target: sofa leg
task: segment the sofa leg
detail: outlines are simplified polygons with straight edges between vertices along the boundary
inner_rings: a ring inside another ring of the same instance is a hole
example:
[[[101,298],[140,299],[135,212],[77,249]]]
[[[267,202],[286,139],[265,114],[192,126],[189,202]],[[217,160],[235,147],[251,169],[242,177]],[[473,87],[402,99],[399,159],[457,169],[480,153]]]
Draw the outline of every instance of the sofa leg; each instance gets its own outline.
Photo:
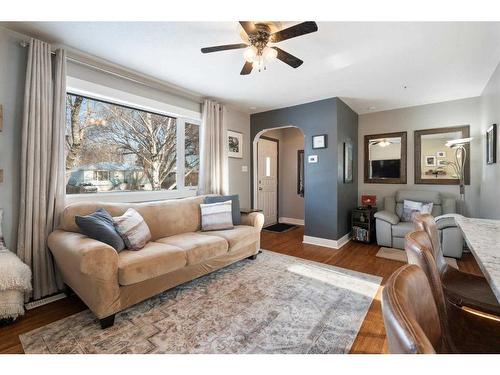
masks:
[[[115,318],[115,314],[114,314],[102,319],[100,319],[100,324],[102,329],[105,329],[110,327],[114,325]]]
[[[255,254],[250,256],[246,259],[256,260],[257,259],[257,255],[259,254]]]

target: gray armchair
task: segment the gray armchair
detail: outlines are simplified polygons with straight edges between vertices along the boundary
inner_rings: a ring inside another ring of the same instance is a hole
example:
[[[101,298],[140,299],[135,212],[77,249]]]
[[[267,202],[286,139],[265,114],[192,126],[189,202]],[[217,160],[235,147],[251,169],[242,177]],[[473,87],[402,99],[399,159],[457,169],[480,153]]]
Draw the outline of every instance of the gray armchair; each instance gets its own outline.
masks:
[[[463,240],[462,235],[453,218],[448,216],[440,217],[442,215],[456,213],[456,200],[453,198],[448,198],[442,197],[440,193],[428,191],[418,191],[400,190],[393,196],[384,198],[384,211],[375,212],[377,244],[381,246],[404,249],[404,239],[406,234],[416,228],[412,222],[405,222],[401,221],[404,200],[409,200],[428,203],[429,202],[433,203],[432,215],[435,217],[440,237],[443,254],[448,257],[461,258],[463,246]]]

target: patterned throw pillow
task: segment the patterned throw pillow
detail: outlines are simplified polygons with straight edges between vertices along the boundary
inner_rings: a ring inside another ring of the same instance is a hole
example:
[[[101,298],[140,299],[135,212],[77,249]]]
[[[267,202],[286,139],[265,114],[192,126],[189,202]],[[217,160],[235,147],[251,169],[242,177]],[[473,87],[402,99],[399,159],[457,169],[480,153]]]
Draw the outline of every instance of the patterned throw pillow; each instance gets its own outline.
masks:
[[[409,200],[404,200],[403,208],[403,212],[401,218],[402,221],[407,222],[413,222],[416,214],[420,213],[425,214],[429,214],[432,212],[433,204],[432,202],[427,203],[417,202]]]
[[[121,216],[117,217],[113,217],[114,224],[117,231],[125,242],[127,249],[132,250],[139,250],[143,248],[151,238],[151,234],[148,226],[141,215],[135,210],[130,208]]]
[[[233,229],[232,212],[232,204],[231,200],[229,200],[224,202],[207,204],[200,204],[201,214],[201,219],[202,231],[218,230]]]

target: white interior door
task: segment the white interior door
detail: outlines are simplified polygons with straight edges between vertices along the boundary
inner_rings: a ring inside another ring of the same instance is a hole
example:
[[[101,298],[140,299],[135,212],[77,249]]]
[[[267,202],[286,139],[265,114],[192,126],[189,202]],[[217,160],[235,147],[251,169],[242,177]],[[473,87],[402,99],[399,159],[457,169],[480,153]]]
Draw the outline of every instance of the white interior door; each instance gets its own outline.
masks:
[[[277,142],[264,139],[260,139],[258,142],[257,178],[258,176],[257,191],[257,198],[258,208],[263,210],[265,218],[264,226],[273,224],[277,222],[277,202],[278,180],[278,144]]]

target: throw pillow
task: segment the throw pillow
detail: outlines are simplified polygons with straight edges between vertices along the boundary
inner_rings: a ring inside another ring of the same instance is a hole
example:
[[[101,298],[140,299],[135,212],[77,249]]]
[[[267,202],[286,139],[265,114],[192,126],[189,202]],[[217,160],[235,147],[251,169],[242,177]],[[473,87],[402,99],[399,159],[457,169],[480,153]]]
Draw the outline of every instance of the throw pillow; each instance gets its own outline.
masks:
[[[230,200],[227,201],[218,203],[204,204],[200,204],[201,214],[201,221],[202,231],[218,230],[233,229],[232,214],[232,204]]]
[[[112,217],[105,209],[101,208],[91,214],[84,216],[75,216],[75,222],[82,232],[82,233],[91,238],[105,243],[111,246],[119,252],[125,248],[124,242],[115,229]]]
[[[232,221],[233,225],[241,225],[241,217],[240,206],[239,195],[229,195],[227,196],[209,196],[205,198],[204,203],[207,204],[224,202],[230,200],[232,204]]]
[[[117,231],[125,242],[127,249],[132,250],[139,250],[143,248],[151,238],[151,234],[148,226],[144,219],[136,210],[130,208],[121,216],[117,217],[113,217],[114,224]]]
[[[409,222],[413,222],[416,214],[421,213],[432,213],[433,204],[432,202],[426,203],[419,202],[408,200],[404,200],[403,208],[403,212],[401,218],[402,221]]]

